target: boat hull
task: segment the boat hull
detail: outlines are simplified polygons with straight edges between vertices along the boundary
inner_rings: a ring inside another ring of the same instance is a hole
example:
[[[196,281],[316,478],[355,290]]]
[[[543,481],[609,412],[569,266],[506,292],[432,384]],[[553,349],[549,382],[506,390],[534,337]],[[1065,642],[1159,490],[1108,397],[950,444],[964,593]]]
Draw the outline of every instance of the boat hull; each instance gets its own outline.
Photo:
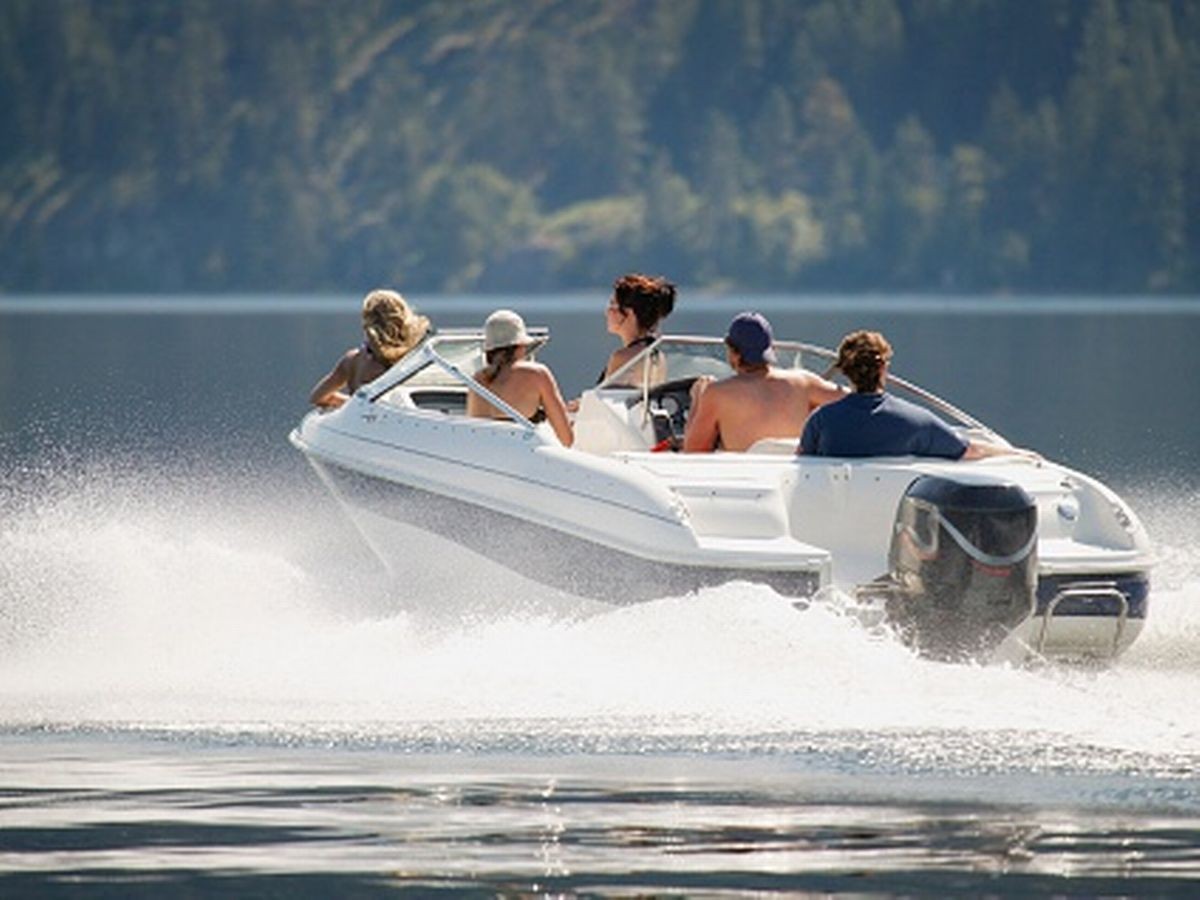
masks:
[[[380,521],[421,529],[445,539],[532,581],[572,595],[618,605],[638,603],[736,581],[766,584],[785,597],[812,597],[823,585],[818,571],[786,571],[674,564],[637,556],[615,548],[569,535],[555,528],[438,493],[364,473],[310,456],[313,467],[354,518],[365,512],[371,519],[361,530],[383,563],[393,570],[414,564],[412,560],[396,558],[394,547],[378,541]],[[1144,571],[1038,576],[1034,613],[1016,627],[995,654],[997,658],[1017,660],[1040,656],[1061,659],[1113,658],[1125,651],[1139,636],[1149,608],[1149,577]]]
[[[1052,462],[1015,459],[965,463],[913,458],[842,460],[795,456],[790,446],[780,453],[678,454],[616,449],[601,453],[565,448],[533,427],[375,402],[358,395],[338,412],[308,415],[291,437],[347,508],[373,517],[360,530],[387,565],[389,553],[377,539],[381,523],[394,522],[435,534],[530,579],[557,590],[611,604],[634,603],[735,581],[762,582],[788,597],[811,596],[828,587],[851,596],[889,576],[889,556],[900,501],[916,478],[933,476],[966,486],[1019,484],[1036,506],[1036,576],[1027,599],[1029,614],[1003,639],[1004,657],[1113,657],[1133,643],[1145,618],[1153,554],[1143,528],[1121,500],[1099,482]]]
[[[573,595],[617,605],[631,604],[681,594],[734,581],[765,583],[786,597],[811,597],[821,586],[820,570],[751,570],[735,567],[678,564],[642,557],[520,517],[434,492],[365,473],[309,456],[322,479],[353,514],[358,510],[443,537],[528,579]],[[364,535],[388,568],[396,567],[389,550],[371,540],[370,529],[363,528]]]

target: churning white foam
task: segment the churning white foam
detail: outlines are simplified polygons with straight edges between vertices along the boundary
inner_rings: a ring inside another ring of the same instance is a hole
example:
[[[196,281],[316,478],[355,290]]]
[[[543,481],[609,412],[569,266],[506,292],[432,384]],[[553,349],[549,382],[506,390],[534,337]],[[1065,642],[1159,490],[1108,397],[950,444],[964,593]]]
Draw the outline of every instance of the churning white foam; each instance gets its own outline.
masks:
[[[797,731],[957,730],[1035,732],[1122,750],[1200,753],[1200,565],[1195,519],[1186,507],[1157,525],[1165,563],[1157,577],[1149,624],[1133,650],[1108,670],[1092,671],[947,665],[919,658],[889,635],[867,631],[832,605],[815,603],[802,611],[763,586],[734,584],[627,608],[603,608],[532,586],[457,548],[414,547],[408,576],[389,578],[374,565],[331,500],[297,485],[235,485],[203,478],[94,470],[81,480],[47,481],[9,498],[0,533],[3,617],[0,621],[0,725],[196,727],[264,723],[283,728],[324,722],[403,729],[406,724],[520,721],[528,730],[576,722],[581,727],[633,730],[656,727],[719,735]]]

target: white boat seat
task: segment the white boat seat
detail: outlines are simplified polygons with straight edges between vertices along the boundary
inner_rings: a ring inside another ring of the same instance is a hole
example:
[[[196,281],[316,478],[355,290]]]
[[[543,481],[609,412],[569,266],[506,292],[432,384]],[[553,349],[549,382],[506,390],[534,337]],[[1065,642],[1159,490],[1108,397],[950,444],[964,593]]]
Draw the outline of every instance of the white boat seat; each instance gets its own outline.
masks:
[[[798,438],[763,438],[748,447],[745,453],[780,455],[795,455],[799,441]]]

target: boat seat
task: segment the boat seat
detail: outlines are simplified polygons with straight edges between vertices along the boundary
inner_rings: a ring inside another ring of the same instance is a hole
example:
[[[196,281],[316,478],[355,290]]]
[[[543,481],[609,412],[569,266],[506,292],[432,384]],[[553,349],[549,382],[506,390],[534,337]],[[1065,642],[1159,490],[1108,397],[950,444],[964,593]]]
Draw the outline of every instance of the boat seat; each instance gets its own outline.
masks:
[[[756,442],[746,449],[745,453],[780,455],[795,455],[799,441],[798,438],[763,438]]]

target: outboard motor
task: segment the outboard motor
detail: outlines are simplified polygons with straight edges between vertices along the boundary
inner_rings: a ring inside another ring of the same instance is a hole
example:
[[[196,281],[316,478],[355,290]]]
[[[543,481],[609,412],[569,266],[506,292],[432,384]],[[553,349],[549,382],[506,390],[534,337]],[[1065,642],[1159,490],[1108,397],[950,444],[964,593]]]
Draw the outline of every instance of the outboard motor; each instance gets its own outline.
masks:
[[[1037,579],[1037,507],[1032,497],[1017,484],[968,484],[937,476],[921,476],[910,485],[898,506],[889,556],[890,588],[886,606],[889,617],[920,652],[946,660],[987,656],[1013,628],[1033,612]]]

